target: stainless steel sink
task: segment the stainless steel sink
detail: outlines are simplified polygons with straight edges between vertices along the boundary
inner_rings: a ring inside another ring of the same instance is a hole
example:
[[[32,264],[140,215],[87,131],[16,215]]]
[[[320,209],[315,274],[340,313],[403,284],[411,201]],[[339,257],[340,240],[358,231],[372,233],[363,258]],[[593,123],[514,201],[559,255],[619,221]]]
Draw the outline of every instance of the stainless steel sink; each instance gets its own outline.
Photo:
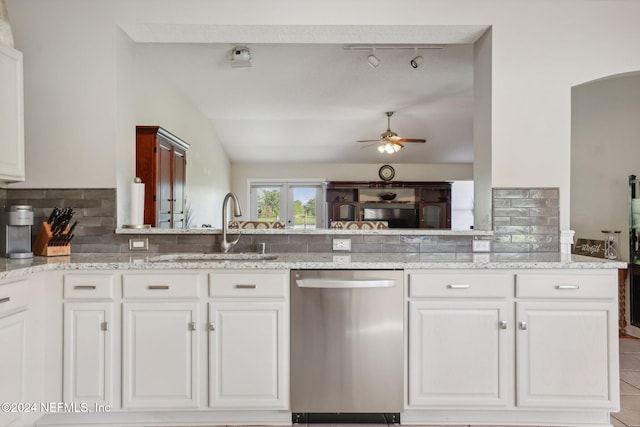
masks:
[[[271,260],[275,260],[279,256],[272,254],[246,253],[185,253],[183,254],[173,254],[159,255],[149,258],[149,262],[170,262],[193,261],[248,261]]]

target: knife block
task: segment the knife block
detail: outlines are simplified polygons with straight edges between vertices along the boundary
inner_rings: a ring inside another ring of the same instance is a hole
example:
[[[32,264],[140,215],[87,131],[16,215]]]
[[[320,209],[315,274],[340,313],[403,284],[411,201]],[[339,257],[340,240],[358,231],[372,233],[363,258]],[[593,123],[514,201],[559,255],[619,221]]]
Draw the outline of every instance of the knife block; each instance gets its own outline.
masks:
[[[47,256],[59,256],[70,255],[71,251],[70,243],[58,246],[50,246],[54,237],[51,231],[51,226],[47,222],[43,222],[40,228],[33,248],[33,252],[38,255]],[[62,234],[67,235],[69,228],[68,226]]]

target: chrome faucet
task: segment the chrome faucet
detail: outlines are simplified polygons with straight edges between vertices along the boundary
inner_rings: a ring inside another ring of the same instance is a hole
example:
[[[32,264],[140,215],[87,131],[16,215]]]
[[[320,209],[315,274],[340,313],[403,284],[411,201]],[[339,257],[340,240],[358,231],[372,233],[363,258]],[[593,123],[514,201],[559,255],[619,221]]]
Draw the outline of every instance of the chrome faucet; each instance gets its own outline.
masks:
[[[227,204],[230,198],[232,199],[234,204],[233,207],[233,213],[236,218],[242,215],[242,214],[239,202],[236,195],[231,192],[227,193],[223,201],[222,208],[222,241],[220,245],[221,252],[226,253],[237,244],[240,238],[240,234],[236,239],[231,242],[227,241],[227,231],[228,227],[227,218]]]

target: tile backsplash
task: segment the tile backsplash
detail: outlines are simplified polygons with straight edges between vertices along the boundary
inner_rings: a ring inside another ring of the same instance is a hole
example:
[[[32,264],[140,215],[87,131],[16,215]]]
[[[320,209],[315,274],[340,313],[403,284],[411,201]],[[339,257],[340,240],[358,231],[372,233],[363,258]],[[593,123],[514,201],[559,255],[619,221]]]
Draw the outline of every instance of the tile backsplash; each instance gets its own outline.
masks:
[[[116,189],[0,189],[0,206],[19,204],[33,205],[34,213],[33,239],[42,223],[54,207],[71,207],[76,212],[73,219],[79,222],[72,243],[72,253],[112,253],[129,252],[128,240],[137,235],[118,235],[113,232],[116,226]],[[493,193],[493,210],[494,236],[485,238],[492,240],[492,252],[559,252],[559,192],[557,188],[494,188]],[[242,236],[235,252],[253,251],[258,243],[265,243],[268,252],[332,252],[332,238],[348,238],[352,240],[352,252],[371,253],[399,252],[452,253],[471,252],[472,236],[381,235],[332,235],[264,234]],[[208,252],[217,251],[221,235],[139,235],[149,238],[149,251],[156,253],[179,252]]]
[[[555,188],[493,188],[493,222],[494,234],[492,246],[494,252],[559,252],[559,190]]]

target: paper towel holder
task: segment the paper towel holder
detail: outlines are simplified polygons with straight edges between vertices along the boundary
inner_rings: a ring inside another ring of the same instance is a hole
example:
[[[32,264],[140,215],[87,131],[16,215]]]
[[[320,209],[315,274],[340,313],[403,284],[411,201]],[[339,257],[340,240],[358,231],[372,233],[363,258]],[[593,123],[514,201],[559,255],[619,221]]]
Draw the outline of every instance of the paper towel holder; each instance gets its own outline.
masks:
[[[126,229],[148,229],[151,227],[150,224],[124,224],[122,227]],[[140,184],[142,183],[142,179],[138,177],[135,177],[134,182],[136,184]],[[144,201],[143,203],[143,210],[144,208]]]

